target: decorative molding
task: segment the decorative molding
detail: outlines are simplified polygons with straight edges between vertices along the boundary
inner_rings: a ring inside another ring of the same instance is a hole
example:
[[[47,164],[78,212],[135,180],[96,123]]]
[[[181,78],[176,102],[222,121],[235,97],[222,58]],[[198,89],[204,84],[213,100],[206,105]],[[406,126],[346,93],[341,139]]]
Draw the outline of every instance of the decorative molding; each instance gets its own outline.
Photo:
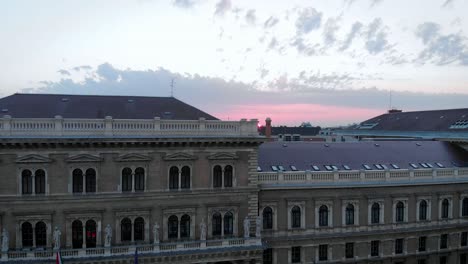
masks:
[[[15,161],[17,163],[51,163],[53,160],[47,157],[40,155],[34,154],[31,154],[23,156],[17,158]]]
[[[100,162],[104,159],[103,158],[89,154],[80,154],[72,156],[71,156],[64,160],[69,163],[90,162]]]
[[[198,158],[195,156],[187,153],[179,152],[177,153],[171,154],[164,157],[163,159],[166,161],[173,161],[190,160],[195,160]]]
[[[149,161],[152,159],[149,156],[135,153],[131,153],[127,154],[121,155],[115,159],[115,161],[120,162],[138,162]]]
[[[219,153],[213,154],[207,157],[207,159],[212,160],[237,160],[239,157],[236,155],[232,153],[228,153],[224,152],[223,153]]]

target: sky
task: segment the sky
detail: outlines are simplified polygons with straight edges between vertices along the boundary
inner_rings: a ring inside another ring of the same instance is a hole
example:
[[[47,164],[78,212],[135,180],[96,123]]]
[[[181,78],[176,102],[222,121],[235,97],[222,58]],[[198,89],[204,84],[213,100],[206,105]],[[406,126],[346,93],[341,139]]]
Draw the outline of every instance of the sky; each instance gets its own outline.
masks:
[[[287,0],[252,1],[234,0],[95,0],[68,1],[52,0],[34,1],[0,1],[0,97],[16,93],[108,94],[116,95],[172,96],[193,105],[223,120],[233,120],[257,118],[263,123],[266,117],[270,117],[275,125],[298,125],[306,121],[314,125],[326,126],[345,125],[362,121],[386,112],[390,108],[398,108],[406,111],[468,107],[468,0]]]

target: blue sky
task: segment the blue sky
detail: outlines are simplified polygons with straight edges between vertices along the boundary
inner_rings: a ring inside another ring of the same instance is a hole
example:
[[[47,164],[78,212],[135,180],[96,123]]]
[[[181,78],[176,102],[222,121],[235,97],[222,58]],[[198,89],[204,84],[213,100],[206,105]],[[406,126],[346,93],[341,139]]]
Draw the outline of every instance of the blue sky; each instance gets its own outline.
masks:
[[[175,79],[175,96],[223,119],[256,118],[263,119],[269,115],[276,124],[299,124],[302,120],[321,125],[336,125],[361,121],[388,110],[392,90],[392,106],[408,110],[468,107],[468,0],[344,0],[316,1],[155,0],[99,1],[19,1],[1,2],[0,15],[0,96],[18,92],[110,94],[168,96],[170,80]]]

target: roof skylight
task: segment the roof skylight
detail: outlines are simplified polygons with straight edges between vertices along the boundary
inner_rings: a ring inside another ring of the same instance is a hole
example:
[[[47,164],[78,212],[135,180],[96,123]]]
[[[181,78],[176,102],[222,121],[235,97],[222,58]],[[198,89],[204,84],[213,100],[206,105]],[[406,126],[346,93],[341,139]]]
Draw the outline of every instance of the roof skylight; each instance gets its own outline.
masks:
[[[367,164],[363,164],[363,167],[367,170],[372,170],[372,168],[368,165]]]
[[[313,170],[316,171],[320,171],[320,168],[318,166],[314,165],[312,165]]]
[[[414,163],[409,163],[409,164],[411,167],[417,169],[415,168],[419,168],[418,165],[417,165]]]
[[[293,171],[297,171],[297,169],[294,165],[290,165],[291,170]]]
[[[400,169],[400,167],[396,164],[391,164],[391,166],[395,169]]]

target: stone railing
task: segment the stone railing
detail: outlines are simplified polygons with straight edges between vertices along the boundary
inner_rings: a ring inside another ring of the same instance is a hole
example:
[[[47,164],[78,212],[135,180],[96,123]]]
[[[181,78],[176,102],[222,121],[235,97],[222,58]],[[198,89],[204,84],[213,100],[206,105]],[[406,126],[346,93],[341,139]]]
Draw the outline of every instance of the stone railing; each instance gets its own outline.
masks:
[[[198,120],[167,120],[156,117],[153,119],[114,119],[108,116],[103,119],[85,119],[63,118],[59,115],[54,118],[13,118],[9,116],[4,116],[0,121],[0,137],[20,137],[24,136],[31,137],[75,137],[79,136],[88,137],[117,137],[121,136],[125,137],[134,136],[140,137],[163,136],[258,136],[257,126],[258,122],[257,119],[234,121],[206,120],[203,117]]]
[[[259,184],[270,184],[319,183],[328,183],[332,184],[353,182],[360,183],[407,181],[422,180],[450,180],[465,177],[468,181],[468,168],[446,168],[444,169],[428,169],[406,170],[402,169],[398,170],[371,170],[337,171],[289,171],[267,172],[259,172],[258,177]]]
[[[159,253],[169,252],[176,255],[178,251],[197,250],[204,250],[208,249],[213,250],[218,248],[241,247],[262,246],[261,238],[250,238],[246,239],[242,238],[229,238],[231,239],[199,241],[190,241],[169,243],[151,244],[133,245],[113,247],[99,248],[69,249],[63,249],[59,251],[63,259],[87,258],[94,257],[99,257],[134,256],[136,249],[139,254],[147,254],[152,253],[156,255]],[[19,262],[29,260],[50,260],[55,259],[57,250],[48,250],[32,251],[10,251],[7,253],[3,252],[0,259],[0,262],[17,261]]]

